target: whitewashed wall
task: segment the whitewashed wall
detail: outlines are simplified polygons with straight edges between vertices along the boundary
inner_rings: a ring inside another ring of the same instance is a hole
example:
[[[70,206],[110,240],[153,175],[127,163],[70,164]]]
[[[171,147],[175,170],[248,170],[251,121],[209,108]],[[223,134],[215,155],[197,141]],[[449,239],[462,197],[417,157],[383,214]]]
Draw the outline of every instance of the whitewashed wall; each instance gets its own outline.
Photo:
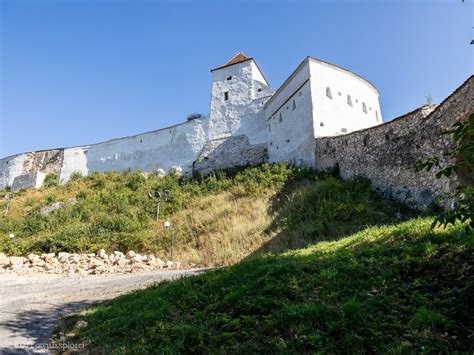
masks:
[[[24,174],[25,172],[24,164],[27,157],[26,153],[19,154],[10,156],[0,159],[0,188],[5,188],[11,186],[15,177]]]
[[[186,175],[191,173],[193,163],[207,139],[207,118],[195,120],[163,129],[134,136],[116,139],[93,145],[65,149],[63,165],[60,176],[62,181],[67,180],[72,173],[76,171],[86,174],[97,171],[110,171],[139,170],[149,172],[159,169],[168,170],[173,167],[180,167]]]
[[[333,136],[347,133],[377,125],[382,123],[382,117],[379,102],[379,93],[368,81],[351,72],[328,63],[312,58],[309,59],[310,68],[312,97],[314,110],[314,129],[315,137]],[[327,96],[327,88],[329,88],[332,99]],[[350,95],[352,106],[348,105],[348,95]],[[362,110],[365,103],[367,114]]]
[[[300,166],[315,166],[314,151],[315,146],[313,128],[313,120],[309,65],[306,59],[295,71],[265,106],[265,114],[267,119],[268,151],[270,162],[274,162],[287,161]]]
[[[212,71],[211,104],[210,108],[209,135],[209,140],[219,139],[235,135],[244,135],[248,136],[251,144],[260,144],[266,142],[265,125],[264,116],[261,114],[264,102],[273,92],[253,60],[246,61]],[[228,100],[225,100],[225,93],[228,92]]]

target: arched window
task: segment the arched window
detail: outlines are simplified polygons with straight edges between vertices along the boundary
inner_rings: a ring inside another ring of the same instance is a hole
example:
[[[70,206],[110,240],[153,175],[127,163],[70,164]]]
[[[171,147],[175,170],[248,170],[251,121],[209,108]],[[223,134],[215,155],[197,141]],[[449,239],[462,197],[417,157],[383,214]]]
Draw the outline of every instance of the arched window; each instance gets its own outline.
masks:
[[[367,114],[367,108],[365,103],[363,101],[362,106],[363,112]]]
[[[347,95],[347,104],[352,107],[353,106],[351,96],[349,95]]]
[[[326,89],[326,96],[331,99],[332,99],[332,95],[331,90],[328,86]]]

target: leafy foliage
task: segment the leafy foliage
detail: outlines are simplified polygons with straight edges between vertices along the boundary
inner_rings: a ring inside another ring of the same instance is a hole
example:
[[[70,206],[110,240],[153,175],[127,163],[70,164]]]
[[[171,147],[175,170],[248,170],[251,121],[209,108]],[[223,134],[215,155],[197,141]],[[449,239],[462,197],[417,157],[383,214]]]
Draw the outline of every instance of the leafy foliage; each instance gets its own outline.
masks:
[[[422,170],[430,171],[434,168],[437,169],[435,176],[439,179],[443,177],[450,177],[453,173],[474,175],[474,113],[472,113],[466,122],[458,122],[449,130],[442,134],[451,135],[454,143],[454,146],[451,151],[445,154],[445,157],[452,158],[453,163],[444,167],[441,166],[441,161],[439,157],[432,157],[419,163],[417,169]],[[432,227],[441,226],[453,225],[458,221],[464,224],[464,229],[466,233],[474,228],[474,186],[469,185],[460,193],[451,194],[443,197],[450,198],[455,201],[454,208],[444,211],[437,216],[433,222]]]
[[[43,184],[46,187],[53,187],[58,185],[59,183],[59,176],[53,173],[48,173],[45,177]]]

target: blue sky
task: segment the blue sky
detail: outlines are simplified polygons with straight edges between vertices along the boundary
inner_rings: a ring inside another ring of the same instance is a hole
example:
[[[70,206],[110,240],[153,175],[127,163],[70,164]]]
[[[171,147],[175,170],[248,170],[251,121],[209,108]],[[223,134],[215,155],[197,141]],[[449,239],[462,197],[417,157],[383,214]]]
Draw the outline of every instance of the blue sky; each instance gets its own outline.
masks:
[[[440,102],[462,83],[473,71],[473,46],[468,46],[472,36],[473,8],[472,0],[433,0],[271,1],[194,1],[30,0],[0,0],[0,48],[1,52],[0,101],[0,157],[31,150],[87,144],[156,129],[184,121],[188,114],[194,112],[209,113],[210,69],[225,62],[237,52],[242,51],[254,57],[275,90],[306,56],[310,55],[345,67],[363,76],[376,85],[381,94],[382,113],[386,121],[423,105],[430,94],[435,102]]]

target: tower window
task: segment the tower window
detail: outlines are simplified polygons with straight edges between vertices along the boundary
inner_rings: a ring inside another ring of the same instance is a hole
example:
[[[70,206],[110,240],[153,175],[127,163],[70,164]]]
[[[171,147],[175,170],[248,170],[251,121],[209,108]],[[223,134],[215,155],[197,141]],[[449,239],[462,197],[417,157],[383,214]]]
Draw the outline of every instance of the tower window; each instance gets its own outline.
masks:
[[[257,92],[261,92],[262,90],[263,89],[259,88],[258,87]]]
[[[279,122],[282,123],[282,115],[280,111],[279,118]]]
[[[376,119],[378,123],[380,121],[377,109],[375,112]]]
[[[332,95],[331,90],[328,86],[326,89],[326,96],[331,99],[332,99]]]
[[[292,105],[292,110],[294,111],[296,109],[296,105],[295,100],[293,100]]]
[[[226,102],[229,98],[229,92],[224,92],[224,99]]]
[[[367,108],[365,103],[363,101],[362,106],[363,112],[367,114]]]
[[[349,95],[347,95],[347,104],[352,107],[353,106],[351,96]]]
[[[323,127],[324,126],[324,122],[320,122],[320,126]]]
[[[228,81],[232,80],[232,76],[227,76],[226,80]]]

